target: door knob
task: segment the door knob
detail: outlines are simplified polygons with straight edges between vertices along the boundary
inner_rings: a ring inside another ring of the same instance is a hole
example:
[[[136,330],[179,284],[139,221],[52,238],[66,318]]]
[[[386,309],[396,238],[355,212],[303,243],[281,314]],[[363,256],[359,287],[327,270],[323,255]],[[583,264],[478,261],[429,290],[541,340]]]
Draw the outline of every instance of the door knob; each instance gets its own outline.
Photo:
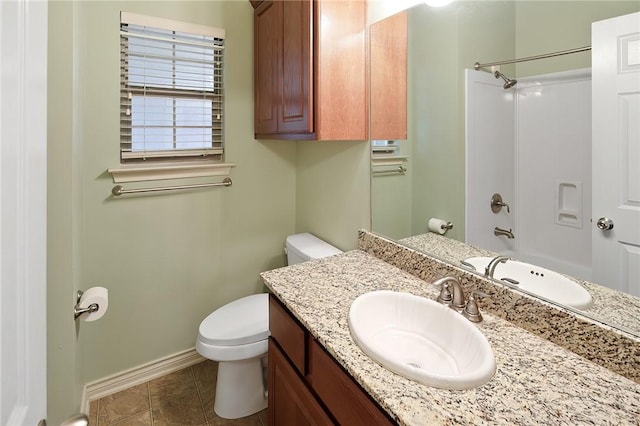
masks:
[[[601,217],[597,222],[597,228],[604,231],[610,230],[614,228],[614,224],[612,220],[608,218],[604,217]]]

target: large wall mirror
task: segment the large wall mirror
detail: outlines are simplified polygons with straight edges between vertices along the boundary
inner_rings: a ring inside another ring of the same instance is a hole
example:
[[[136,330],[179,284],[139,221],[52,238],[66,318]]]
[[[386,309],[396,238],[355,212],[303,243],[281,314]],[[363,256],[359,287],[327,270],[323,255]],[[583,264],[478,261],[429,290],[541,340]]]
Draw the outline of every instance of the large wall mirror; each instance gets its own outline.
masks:
[[[640,12],[640,1],[457,1],[438,9],[422,3],[371,25],[372,123],[372,164],[371,197],[372,231],[461,267],[461,260],[502,254],[533,266],[531,273],[554,270],[586,290],[591,298],[584,306],[539,294],[545,299],[640,336],[640,122],[640,19],[637,14],[630,22],[635,29],[617,37],[617,51],[624,54],[631,87],[623,103],[627,116],[599,119],[613,108],[598,106],[592,116],[593,90],[615,90],[617,83],[598,80],[590,49],[543,59],[490,66],[494,63],[592,46],[592,23]],[[596,195],[597,186],[613,175],[616,183],[624,173],[624,183],[607,186],[612,194],[627,191],[626,210],[636,212],[615,227],[617,235],[597,228]],[[592,126],[608,122],[626,123],[627,151],[617,155],[628,170],[599,167],[604,155],[592,140]],[[619,252],[625,252],[613,260],[616,273],[626,274],[623,282],[592,261]],[[428,221],[436,217],[454,225],[442,235],[429,231]],[[394,125],[387,134],[380,122],[406,120],[406,135]],[[625,246],[610,244],[626,231]],[[496,192],[502,197],[492,208],[491,198]],[[538,294],[511,283],[513,290]],[[474,63],[490,64],[474,70]],[[473,264],[483,274],[482,264]]]

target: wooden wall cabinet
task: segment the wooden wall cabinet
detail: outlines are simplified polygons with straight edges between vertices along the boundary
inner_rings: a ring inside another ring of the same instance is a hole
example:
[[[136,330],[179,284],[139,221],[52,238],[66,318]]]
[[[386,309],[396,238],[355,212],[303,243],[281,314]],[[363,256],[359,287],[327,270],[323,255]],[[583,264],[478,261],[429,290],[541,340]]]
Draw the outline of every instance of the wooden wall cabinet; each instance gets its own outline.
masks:
[[[388,416],[350,376],[341,367],[272,294],[269,303],[269,316],[271,336],[269,342],[268,370],[269,406],[269,424],[280,426],[317,425],[331,425],[338,424],[358,426],[381,425],[391,425],[395,424]]]
[[[274,1],[251,2],[254,7],[254,122],[256,139],[335,140],[368,140],[368,91],[366,51],[366,2],[359,0],[315,0],[287,1],[278,0]]]
[[[371,140],[407,140],[407,56],[408,24],[407,12],[405,11],[371,25],[370,29],[371,107]]]

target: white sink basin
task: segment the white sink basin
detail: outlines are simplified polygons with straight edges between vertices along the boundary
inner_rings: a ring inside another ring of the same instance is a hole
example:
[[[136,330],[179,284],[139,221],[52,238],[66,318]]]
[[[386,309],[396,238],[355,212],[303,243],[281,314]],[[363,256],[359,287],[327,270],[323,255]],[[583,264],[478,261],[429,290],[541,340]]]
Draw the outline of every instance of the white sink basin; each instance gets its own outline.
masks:
[[[509,260],[505,263],[500,263],[495,267],[494,278],[500,280],[507,278],[518,281],[518,285],[510,284],[513,288],[519,288],[528,292],[542,297],[553,302],[583,310],[589,308],[592,303],[592,298],[589,292],[579,284],[553,271],[523,262],[513,260]],[[464,260],[474,266],[478,272],[483,273],[486,267],[492,258],[488,257],[473,257]]]
[[[456,311],[432,300],[410,294],[390,291],[374,291],[360,296],[352,303],[348,318],[351,334],[356,343],[367,355],[387,369],[423,384],[444,389],[468,389],[480,386],[488,382],[494,375],[496,368],[494,354],[485,336],[469,321]]]

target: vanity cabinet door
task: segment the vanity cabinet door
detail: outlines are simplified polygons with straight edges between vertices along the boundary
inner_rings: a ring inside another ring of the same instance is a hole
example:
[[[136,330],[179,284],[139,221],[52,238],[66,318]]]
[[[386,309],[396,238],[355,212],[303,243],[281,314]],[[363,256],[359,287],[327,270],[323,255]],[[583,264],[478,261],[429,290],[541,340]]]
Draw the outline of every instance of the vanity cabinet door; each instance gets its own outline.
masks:
[[[280,304],[272,294],[269,298],[269,328],[272,339],[276,341],[286,356],[301,375],[306,375],[306,344],[307,332],[289,313],[284,306]]]
[[[276,426],[332,425],[334,424],[303,381],[298,375],[276,344],[270,338],[269,343],[268,369],[269,377],[268,391],[269,425]]]
[[[333,416],[340,425],[363,426],[375,425],[379,426],[395,424],[387,416],[366,394],[360,387],[314,339],[309,339],[308,352],[308,371],[307,380],[320,399],[328,408]]]

